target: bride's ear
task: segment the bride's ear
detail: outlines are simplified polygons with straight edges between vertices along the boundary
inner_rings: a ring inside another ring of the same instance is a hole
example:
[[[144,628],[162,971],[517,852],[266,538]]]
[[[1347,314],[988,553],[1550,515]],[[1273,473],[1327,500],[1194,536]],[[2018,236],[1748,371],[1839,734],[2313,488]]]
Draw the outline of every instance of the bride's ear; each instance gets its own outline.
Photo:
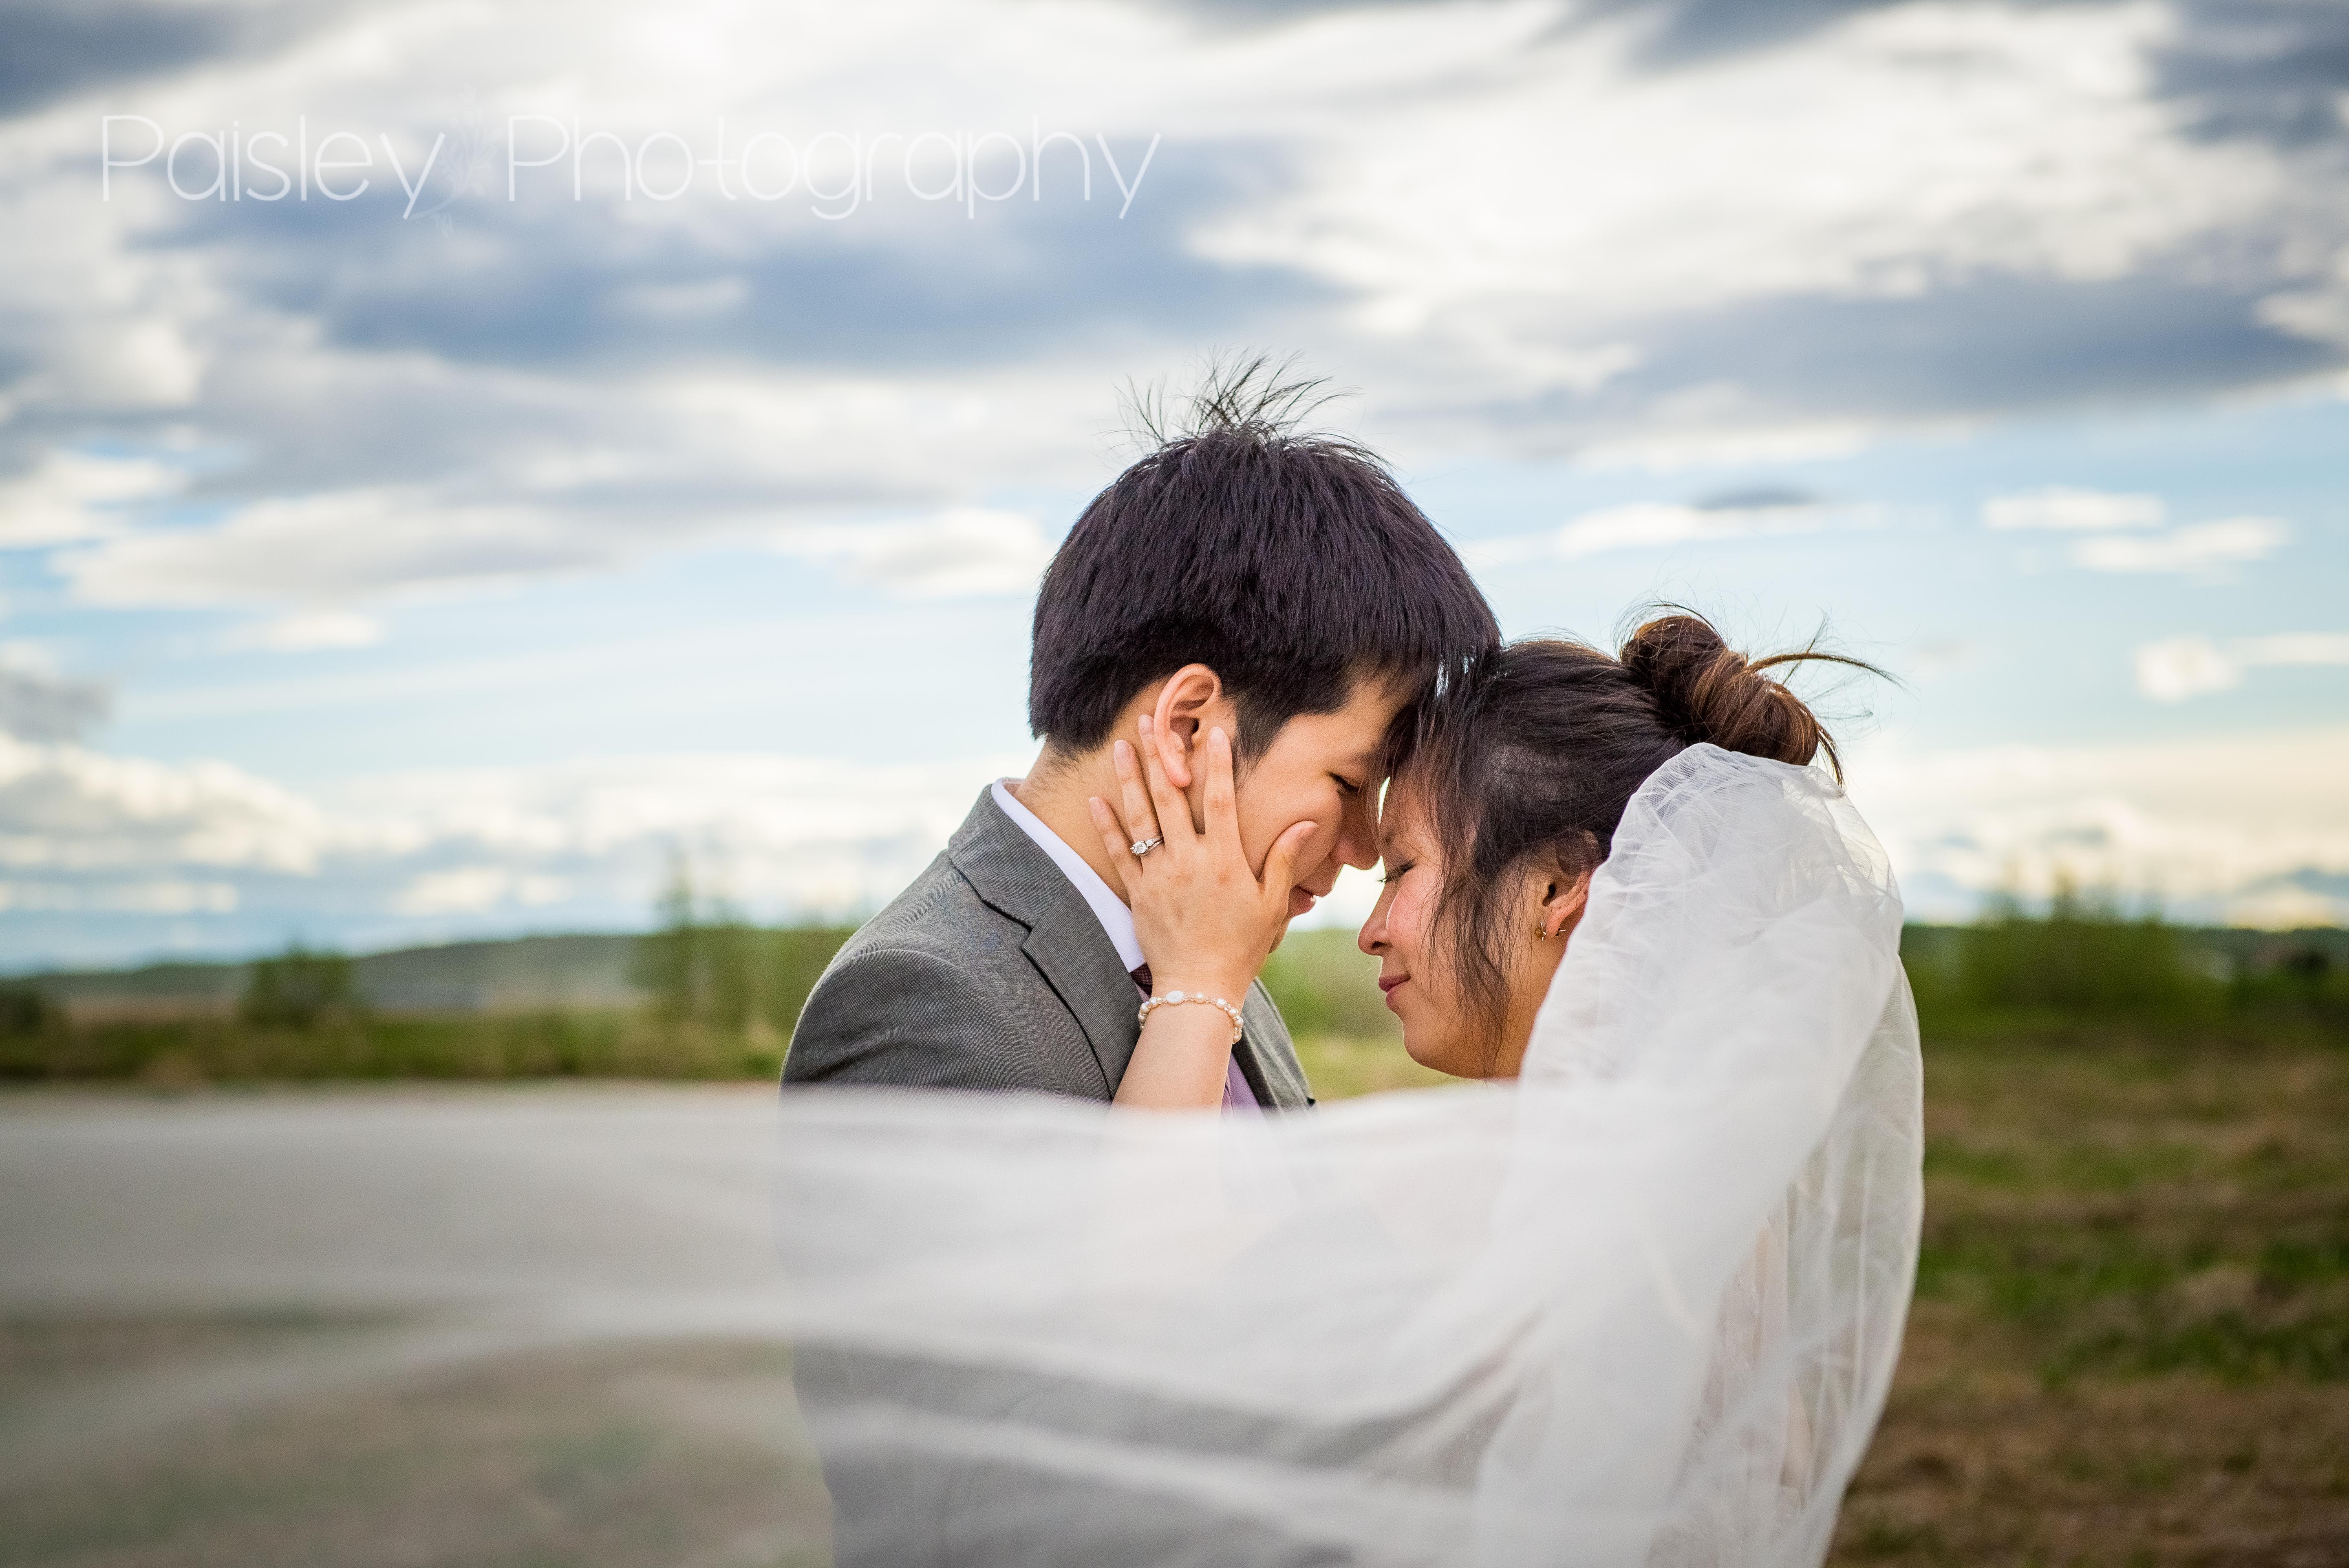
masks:
[[[1544,890],[1543,902],[1539,917],[1539,931],[1544,939],[1557,938],[1568,934],[1578,924],[1587,904],[1591,876],[1588,871],[1569,873],[1561,870],[1556,872]]]
[[[1187,789],[1193,782],[1192,764],[1213,713],[1223,698],[1220,679],[1208,665],[1194,663],[1178,670],[1162,686],[1153,715],[1154,737],[1167,779],[1176,789]]]

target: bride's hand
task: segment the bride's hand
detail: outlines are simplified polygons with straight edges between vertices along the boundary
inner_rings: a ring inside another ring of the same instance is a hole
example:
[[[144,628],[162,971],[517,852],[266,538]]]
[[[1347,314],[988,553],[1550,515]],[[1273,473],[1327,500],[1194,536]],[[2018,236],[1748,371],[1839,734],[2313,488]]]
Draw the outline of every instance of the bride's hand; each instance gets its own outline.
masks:
[[[1166,779],[1148,714],[1140,720],[1141,747],[1117,741],[1112,752],[1123,791],[1123,819],[1097,796],[1089,807],[1134,915],[1136,933],[1158,995],[1175,990],[1226,998],[1237,1006],[1287,925],[1295,863],[1316,827],[1309,820],[1286,829],[1269,850],[1261,879],[1248,865],[1238,829],[1232,744],[1220,727],[1205,736],[1204,831],[1195,830],[1187,798]],[[1132,853],[1133,841],[1164,841],[1143,856]]]

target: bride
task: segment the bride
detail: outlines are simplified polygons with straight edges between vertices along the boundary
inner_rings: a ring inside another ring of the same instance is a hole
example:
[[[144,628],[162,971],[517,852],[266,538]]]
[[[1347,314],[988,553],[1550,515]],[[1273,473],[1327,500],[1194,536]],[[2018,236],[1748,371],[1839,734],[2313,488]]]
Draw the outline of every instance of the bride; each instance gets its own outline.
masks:
[[[1817,1564],[1886,1394],[1913,1281],[1920,1199],[1918,1033],[1898,958],[1901,905],[1882,853],[1839,789],[1830,738],[1767,668],[1816,654],[1748,662],[1693,615],[1644,624],[1615,656],[1565,641],[1516,643],[1438,700],[1388,787],[1381,827],[1386,885],[1361,936],[1415,1059],[1475,1084],[1382,1096],[1276,1119],[1201,1114],[1220,1103],[1235,1026],[1215,999],[1242,995],[1287,920],[1280,844],[1260,875],[1239,847],[1228,740],[1212,736],[1201,810],[1166,782],[1151,746],[1118,748],[1122,799],[1093,812],[1123,876],[1156,994],[1112,1109],[1050,1097],[835,1091],[785,1099],[781,1219],[803,1408],[836,1501],[836,1561],[848,1564]]]

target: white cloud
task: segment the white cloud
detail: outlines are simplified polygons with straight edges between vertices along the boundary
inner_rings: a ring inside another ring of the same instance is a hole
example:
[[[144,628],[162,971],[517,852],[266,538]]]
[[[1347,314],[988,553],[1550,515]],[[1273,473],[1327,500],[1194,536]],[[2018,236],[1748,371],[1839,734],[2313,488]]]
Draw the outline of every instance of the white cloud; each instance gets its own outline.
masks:
[[[1932,639],[1916,645],[1911,651],[1907,665],[1907,673],[1919,681],[1933,681],[1951,671],[1974,663],[1982,657],[1982,649],[1975,644],[1958,639]]]
[[[375,851],[411,899],[478,909],[492,892],[502,902],[525,905],[562,878],[573,897],[603,899],[634,912],[646,907],[669,850],[679,847],[720,873],[735,898],[766,911],[865,909],[885,900],[936,852],[986,781],[1025,766],[1012,758],[888,766],[753,754],[585,758],[533,768],[451,769],[372,776],[340,786],[322,798],[321,809]]]
[[[1635,503],[1607,508],[1577,516],[1552,533],[1514,536],[1469,542],[1461,552],[1472,565],[1485,566],[1539,559],[1573,559],[1616,551],[1666,548],[1679,544],[1809,533],[1837,526],[1861,525],[1874,519],[1875,510],[1793,500],[1755,504],[1717,504]]]
[[[2222,912],[2226,923],[2273,930],[2288,930],[2349,923],[2349,898],[2333,896],[2282,881],[2271,885],[2257,887],[2226,902]]]
[[[235,912],[239,903],[237,889],[231,883],[164,879],[72,883],[0,880],[0,910],[154,915],[224,914]]]
[[[792,556],[842,562],[852,575],[912,599],[1032,593],[1055,549],[1036,520],[1019,513],[959,507],[912,523],[838,525],[801,529],[783,536],[777,548]]]
[[[483,864],[419,874],[396,893],[390,906],[398,913],[415,915],[481,913],[507,906],[539,908],[560,902],[569,889],[563,878],[518,874],[505,867]]]
[[[2158,535],[2096,536],[2076,542],[2071,554],[2076,564],[2106,573],[2216,575],[2228,568],[2263,560],[2291,540],[2292,531],[2288,523],[2277,519],[2246,516],[2196,524]]]
[[[45,651],[33,645],[18,642],[0,645],[0,733],[31,742],[76,739],[107,717],[111,707],[111,692],[104,683],[63,676]]]
[[[1910,4],[1857,9],[1792,46],[1723,53],[1657,72],[1627,63],[1651,12],[1576,28],[1569,43],[1526,38],[1503,68],[1463,77],[1459,94],[1392,95],[1338,133],[1312,139],[1306,176],[1279,199],[1239,209],[1206,232],[1209,253],[1255,263],[1308,263],[1361,296],[1364,323],[1433,345],[1476,340],[1461,324],[1497,317],[1544,330],[1517,333],[1547,356],[1555,344],[1619,340],[1625,322],[1718,311],[1769,296],[1901,300],[1987,275],[2106,282],[2193,242],[2271,215],[2290,187],[2279,162],[2247,141],[2187,138],[2155,92],[2150,57],[2177,26],[2166,6],[2144,4],[2087,9]],[[1245,62],[1214,102],[1246,119],[1247,84],[1289,106],[1299,98],[1268,59]],[[1783,409],[1692,407],[1674,422],[1692,432],[1782,424]],[[1488,26],[1537,15],[1493,6]],[[1483,371],[1461,366],[1464,401]],[[1430,7],[1449,25],[1463,13]]]
[[[98,877],[150,874],[191,868],[299,874],[314,872],[336,836],[317,808],[288,790],[223,762],[176,764],[109,756],[66,743],[34,744],[0,734],[0,872],[83,872]]]
[[[2309,634],[2275,634],[2244,640],[2237,645],[2237,656],[2250,665],[2349,665],[2349,634],[2313,633]]]
[[[2312,288],[2282,291],[2261,301],[2258,314],[2262,323],[2313,340],[2349,346],[2349,251],[2337,256],[2329,274]]]
[[[374,645],[381,642],[385,632],[380,621],[348,611],[311,610],[232,628],[221,638],[222,647],[233,649],[263,649],[278,652],[302,652],[330,648],[350,648]]]
[[[2267,665],[2349,665],[2349,634],[2281,634],[2231,641],[2223,646],[2204,636],[2187,635],[2146,645],[2135,650],[2134,665],[2138,691],[2156,701],[2173,702],[2240,686],[2248,670]]]
[[[189,406],[202,385],[208,359],[202,342],[222,304],[205,272],[140,242],[140,232],[179,203],[141,199],[141,191],[110,204],[94,200],[89,185],[66,172],[76,143],[86,145],[92,121],[77,109],[16,119],[0,130],[0,229],[10,240],[0,265],[7,308],[0,318],[0,387],[12,403],[78,418],[127,416],[137,421]]]
[[[354,597],[515,581],[609,563],[621,553],[613,542],[543,506],[464,504],[420,489],[379,488],[253,502],[213,527],[153,530],[110,538],[61,555],[57,563],[82,603],[110,606],[196,606]]]
[[[0,910],[213,916],[208,946],[256,946],[282,939],[287,922],[333,939],[338,931],[427,937],[459,927],[504,929],[518,918],[557,926],[636,925],[646,918],[671,853],[687,852],[710,886],[766,918],[866,912],[895,893],[939,849],[987,781],[1024,766],[1014,757],[895,766],[743,754],[589,758],[530,768],[449,769],[367,776],[307,797],[221,762],[171,764],[0,738]]]
[[[2133,663],[2139,693],[2160,702],[2177,702],[2199,695],[2229,689],[2240,684],[2242,677],[2241,665],[2205,637],[2183,636],[2141,646],[2135,651]]]
[[[119,532],[124,525],[121,511],[129,506],[166,497],[180,490],[187,478],[184,469],[151,458],[109,456],[70,449],[51,450],[30,470],[0,483],[0,550],[52,545]]]
[[[1985,525],[1994,530],[2041,529],[2072,531],[2104,531],[2159,526],[2165,520],[2166,509],[2160,498],[2152,494],[2107,492],[2065,487],[2050,488],[1995,497],[1982,504],[1982,516]]]
[[[1882,838],[1904,880],[1957,889],[1973,897],[2008,889],[2043,898],[2063,882],[2159,899],[2187,917],[2221,919],[2232,901],[2298,873],[2349,873],[2349,820],[2341,811],[2341,779],[2349,776],[2349,729],[2332,728],[2109,746],[2006,746],[1952,751],[1918,751],[1893,736],[1853,747],[1847,760],[1854,799]],[[1927,906],[1911,913],[1953,915],[1964,909]]]
[[[107,608],[258,606],[348,611],[391,600],[445,597],[548,578],[616,570],[649,555],[730,542],[748,545],[781,539],[913,596],[1026,591],[1048,551],[1035,520],[949,503],[957,493],[1010,480],[1098,480],[1101,458],[1090,436],[1112,407],[1111,374],[1078,386],[1059,366],[1021,365],[947,377],[910,377],[894,383],[777,369],[663,377],[614,386],[595,397],[564,389],[560,409],[514,377],[478,383],[440,369],[424,377],[436,398],[475,406],[459,428],[559,425],[565,435],[447,456],[448,477],[243,500],[215,522],[127,531],[59,550],[51,560],[78,603]],[[277,364],[257,377],[285,401],[250,412],[333,444],[348,437],[331,410],[384,399],[364,366]],[[936,509],[921,522],[842,523],[883,510]],[[397,444],[360,441],[368,461]]]

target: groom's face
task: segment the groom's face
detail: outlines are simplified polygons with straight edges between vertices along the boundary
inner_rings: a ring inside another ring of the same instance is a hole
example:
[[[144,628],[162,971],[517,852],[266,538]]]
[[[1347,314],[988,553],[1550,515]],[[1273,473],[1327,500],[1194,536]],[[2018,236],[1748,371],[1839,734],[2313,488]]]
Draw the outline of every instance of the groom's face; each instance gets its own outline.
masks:
[[[1236,782],[1240,831],[1249,863],[1260,876],[1271,847],[1284,830],[1299,821],[1312,821],[1315,830],[1299,858],[1288,911],[1291,919],[1310,910],[1319,898],[1330,892],[1342,865],[1369,869],[1378,858],[1374,808],[1384,736],[1407,698],[1404,690],[1381,679],[1357,681],[1347,704],[1335,713],[1300,715],[1288,721],[1267,749],[1241,771]]]

